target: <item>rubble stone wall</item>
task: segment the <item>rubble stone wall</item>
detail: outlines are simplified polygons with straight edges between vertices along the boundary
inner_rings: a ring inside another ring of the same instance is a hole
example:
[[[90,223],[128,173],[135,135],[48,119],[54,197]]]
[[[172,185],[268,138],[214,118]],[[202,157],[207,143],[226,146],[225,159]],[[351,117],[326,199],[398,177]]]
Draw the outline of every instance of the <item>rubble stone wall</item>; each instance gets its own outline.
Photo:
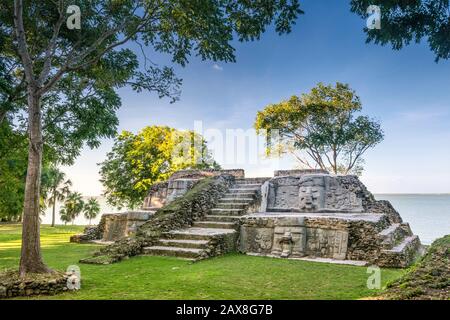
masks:
[[[0,275],[0,299],[5,298],[11,298],[20,296],[25,297],[37,295],[55,295],[67,290],[67,282],[68,276],[65,274],[56,272],[52,274],[33,275],[23,279],[19,275],[17,271],[9,271]]]
[[[178,198],[164,207],[157,210],[155,214],[150,217],[148,221],[138,228],[135,237],[123,239],[100,249],[93,257],[81,260],[82,263],[107,264],[117,262],[123,259],[142,253],[142,247],[154,245],[163,232],[165,232],[191,226],[195,220],[203,217],[215,206],[218,201],[226,192],[234,180],[234,177],[229,175],[222,175],[206,178],[200,181],[182,197]],[[225,238],[215,240],[221,243],[218,247],[217,251],[211,251],[211,256],[220,252],[229,250],[230,240]]]

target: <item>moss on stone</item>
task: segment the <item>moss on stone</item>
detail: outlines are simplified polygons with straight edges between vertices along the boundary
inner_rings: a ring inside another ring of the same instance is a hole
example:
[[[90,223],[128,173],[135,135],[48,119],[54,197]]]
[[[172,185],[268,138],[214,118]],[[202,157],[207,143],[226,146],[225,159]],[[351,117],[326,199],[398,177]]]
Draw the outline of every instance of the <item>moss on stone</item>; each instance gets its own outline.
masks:
[[[393,282],[388,284],[387,289],[383,294],[383,298],[390,299],[450,299],[450,234],[433,242],[424,256],[408,270],[406,274],[399,279]]]
[[[54,271],[51,273],[28,273],[22,278],[17,270],[8,270],[0,274],[0,298],[8,298],[20,296],[45,295],[51,295],[63,292],[66,289],[67,277],[64,273],[58,271]]]
[[[233,179],[233,176],[223,175],[205,178],[196,183],[194,187],[188,191],[185,195],[176,199],[162,208],[158,209],[156,213],[144,224],[140,226],[134,238],[124,239],[117,241],[113,244],[104,247],[95,253],[93,257],[80,260],[81,263],[100,264],[108,264],[117,262],[129,257],[141,254],[143,247],[153,245],[161,235],[164,232],[191,226],[194,221],[206,215],[217,203],[220,198],[227,190]]]

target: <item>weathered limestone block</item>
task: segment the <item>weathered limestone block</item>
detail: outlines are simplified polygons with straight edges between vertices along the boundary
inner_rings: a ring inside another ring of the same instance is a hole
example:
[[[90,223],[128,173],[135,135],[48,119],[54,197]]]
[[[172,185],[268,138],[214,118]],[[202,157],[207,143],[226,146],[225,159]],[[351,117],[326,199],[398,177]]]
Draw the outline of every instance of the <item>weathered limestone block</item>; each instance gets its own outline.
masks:
[[[167,203],[168,203],[174,200],[179,197],[183,196],[187,191],[193,187],[198,180],[199,179],[177,179],[175,180],[169,180],[168,184],[167,193]]]
[[[167,182],[162,182],[156,183],[150,187],[147,197],[144,200],[142,208],[159,208],[165,205],[167,197],[167,192],[168,182],[166,181]]]
[[[244,220],[240,229],[241,233],[240,246],[240,251],[266,255],[270,255],[288,257],[301,257],[305,255],[306,233],[306,229],[302,218],[292,218],[288,217],[277,220],[265,218],[252,217]]]
[[[233,176],[235,178],[244,178],[245,174],[244,169],[224,169],[220,170],[212,169],[204,169],[200,170],[194,169],[189,169],[185,170],[181,170],[174,173],[168,180],[183,179],[202,179],[207,177],[211,177],[225,175]]]
[[[305,255],[306,237],[306,229],[304,224],[304,220],[301,216],[300,218],[283,218],[276,221],[275,224],[273,233],[274,233],[272,250],[272,254],[275,255],[285,257],[301,257]]]
[[[261,187],[261,193],[260,208],[259,212],[265,212],[267,211],[268,203],[268,199],[270,188],[270,183],[271,182],[267,181],[263,183]]]
[[[268,185],[264,185],[263,190],[266,194],[263,195],[264,211],[284,211],[307,212],[335,211],[350,212],[363,212],[362,200],[353,192],[341,186],[340,181],[334,176],[326,174],[306,174],[295,176],[280,176],[269,180]]]
[[[127,213],[127,219],[126,236],[130,236],[135,234],[136,233],[138,228],[143,225],[146,221],[148,221],[153,213],[148,211],[131,211]]]
[[[127,236],[127,213],[120,213],[116,214],[108,214],[104,215],[105,217],[105,229],[103,235],[102,240],[107,241],[115,241],[123,238]]]
[[[285,176],[296,176],[308,174],[329,174],[329,172],[325,170],[319,169],[296,169],[294,170],[278,170],[274,171],[274,177]]]
[[[313,228],[307,228],[307,240],[306,255],[316,257],[330,258],[342,260],[346,259],[348,239],[348,231],[342,230],[325,229]]]

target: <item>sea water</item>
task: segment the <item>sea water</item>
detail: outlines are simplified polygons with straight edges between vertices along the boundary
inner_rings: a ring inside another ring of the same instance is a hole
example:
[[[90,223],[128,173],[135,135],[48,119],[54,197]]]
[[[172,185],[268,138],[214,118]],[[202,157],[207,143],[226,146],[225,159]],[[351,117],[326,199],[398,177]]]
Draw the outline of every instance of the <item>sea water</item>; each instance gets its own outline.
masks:
[[[408,222],[414,234],[418,235],[423,244],[430,244],[436,239],[445,235],[450,234],[450,194],[375,194],[376,200],[388,200],[400,214],[404,222]]]

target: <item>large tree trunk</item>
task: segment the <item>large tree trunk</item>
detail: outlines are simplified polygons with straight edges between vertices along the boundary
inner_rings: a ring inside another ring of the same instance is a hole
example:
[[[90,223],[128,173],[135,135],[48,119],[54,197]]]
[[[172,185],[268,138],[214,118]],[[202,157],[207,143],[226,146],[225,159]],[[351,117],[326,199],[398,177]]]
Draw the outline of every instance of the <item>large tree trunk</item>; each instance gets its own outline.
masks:
[[[52,222],[51,227],[54,227],[55,225],[55,216],[56,200],[56,187],[53,191],[53,200],[52,217]]]
[[[29,143],[28,166],[26,180],[25,191],[24,210],[22,228],[22,243],[20,263],[20,274],[23,276],[28,273],[46,273],[51,271],[44,263],[41,256],[40,239],[40,226],[39,215],[40,209],[39,205],[40,195],[40,181],[42,161],[43,144],[41,122],[40,97],[38,97],[34,88],[31,85],[28,89],[28,123]]]

